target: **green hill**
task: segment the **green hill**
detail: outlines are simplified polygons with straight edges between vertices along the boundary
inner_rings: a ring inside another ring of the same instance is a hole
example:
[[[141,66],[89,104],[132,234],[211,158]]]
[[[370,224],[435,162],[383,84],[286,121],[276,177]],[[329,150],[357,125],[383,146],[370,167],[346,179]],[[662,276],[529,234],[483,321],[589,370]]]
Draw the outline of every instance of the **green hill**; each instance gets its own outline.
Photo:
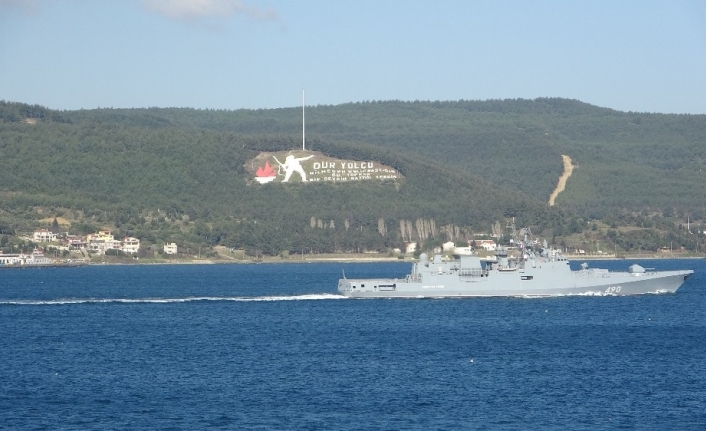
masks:
[[[516,189],[529,196],[546,202],[562,170],[561,154],[569,155],[579,167],[556,203],[580,211],[596,212],[600,215],[622,211],[662,211],[666,209],[692,213],[699,218],[703,218],[706,193],[700,185],[706,177],[706,116],[626,113],[565,99],[438,102],[371,102],[307,108],[307,136],[311,139],[369,145],[413,155],[481,177],[504,187]],[[76,121],[104,121],[154,128],[173,127],[251,135],[265,135],[299,141],[301,126],[301,108],[224,111],[182,109],[149,109],[80,111],[62,114]]]
[[[59,111],[18,103],[0,102],[0,231],[30,230],[46,217],[68,216],[75,231],[105,226],[157,243],[178,238],[196,243],[256,248],[274,255],[283,250],[309,249],[319,251],[385,249],[402,244],[405,221],[433,233],[427,241],[456,240],[473,232],[488,232],[492,223],[517,215],[517,223],[560,234],[583,231],[579,221],[603,219],[613,224],[656,226],[656,222],[645,224],[641,217],[666,217],[678,224],[687,216],[693,224],[705,218],[704,159],[706,144],[706,116],[625,113],[564,99],[437,102],[371,102],[307,108],[307,147],[332,157],[375,161],[395,167],[406,177],[403,181],[347,184],[253,184],[243,165],[261,151],[296,150],[301,144],[301,108],[226,111],[166,108]],[[562,153],[570,156],[576,167],[554,209],[545,205],[562,172]],[[411,240],[419,240],[416,226]]]
[[[533,221],[550,220],[541,215],[548,211],[542,204],[520,194],[410,154],[400,154],[361,143],[312,139],[311,146],[331,157],[358,160],[374,160],[397,168],[406,178],[402,181],[364,182],[352,184],[252,184],[252,177],[243,166],[261,151],[289,150],[301,145],[291,136],[266,131],[258,134],[216,130],[195,124],[179,125],[178,120],[183,111],[166,110],[163,117],[150,110],[61,112],[68,122],[4,122],[0,127],[3,168],[0,172],[2,220],[8,229],[29,230],[41,218],[61,216],[74,221],[74,229],[89,231],[99,227],[113,227],[119,234],[134,235],[155,243],[180,239],[211,245],[243,247],[273,255],[289,249],[325,252],[370,249],[387,249],[402,245],[401,220],[414,227],[408,238],[416,240],[421,231],[429,231],[427,239],[456,238],[475,230],[488,231],[492,222],[516,214]],[[454,234],[442,235],[443,228]]]

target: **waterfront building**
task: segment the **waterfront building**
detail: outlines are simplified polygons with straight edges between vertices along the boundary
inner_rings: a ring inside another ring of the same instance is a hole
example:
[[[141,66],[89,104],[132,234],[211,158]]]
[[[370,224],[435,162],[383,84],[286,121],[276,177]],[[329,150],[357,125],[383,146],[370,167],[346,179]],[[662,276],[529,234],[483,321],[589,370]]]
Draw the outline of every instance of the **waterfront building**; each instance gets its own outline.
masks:
[[[32,239],[34,243],[41,242],[51,242],[56,241],[57,237],[56,234],[46,229],[39,229],[35,231],[34,230]]]
[[[125,237],[122,242],[122,251],[127,254],[137,254],[140,247],[140,240],[136,238],[132,237]]]

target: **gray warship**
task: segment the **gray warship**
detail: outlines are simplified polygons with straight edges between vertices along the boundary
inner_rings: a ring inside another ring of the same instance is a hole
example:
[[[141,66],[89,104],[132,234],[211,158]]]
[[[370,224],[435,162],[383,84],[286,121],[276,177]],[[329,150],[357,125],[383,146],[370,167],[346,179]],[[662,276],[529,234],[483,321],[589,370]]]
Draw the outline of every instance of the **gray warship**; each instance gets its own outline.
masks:
[[[410,274],[403,278],[385,279],[347,279],[344,274],[338,283],[338,293],[347,297],[362,298],[411,298],[472,297],[537,297],[575,295],[632,295],[654,293],[674,293],[693,272],[693,270],[650,271],[637,264],[630,265],[626,272],[613,272],[605,269],[589,268],[587,263],[582,263],[580,270],[571,270],[568,259],[555,250],[541,250],[536,253],[525,248],[519,256],[509,257],[506,249],[499,249],[493,262],[483,263],[479,257],[474,255],[462,255],[447,259],[438,254],[431,258],[426,254],[421,254],[418,262],[414,263]]]

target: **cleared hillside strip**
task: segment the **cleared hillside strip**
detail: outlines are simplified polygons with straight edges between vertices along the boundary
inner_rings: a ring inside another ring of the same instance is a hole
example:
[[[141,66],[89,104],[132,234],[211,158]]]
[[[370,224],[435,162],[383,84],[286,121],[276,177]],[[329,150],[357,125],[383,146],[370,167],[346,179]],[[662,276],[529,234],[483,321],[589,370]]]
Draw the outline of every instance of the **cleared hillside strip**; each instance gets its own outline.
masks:
[[[566,183],[568,179],[571,175],[574,167],[572,161],[570,157],[566,155],[562,155],[564,170],[558,181],[558,183],[555,189],[551,194],[548,202],[549,206],[554,206],[556,197],[565,189]]]

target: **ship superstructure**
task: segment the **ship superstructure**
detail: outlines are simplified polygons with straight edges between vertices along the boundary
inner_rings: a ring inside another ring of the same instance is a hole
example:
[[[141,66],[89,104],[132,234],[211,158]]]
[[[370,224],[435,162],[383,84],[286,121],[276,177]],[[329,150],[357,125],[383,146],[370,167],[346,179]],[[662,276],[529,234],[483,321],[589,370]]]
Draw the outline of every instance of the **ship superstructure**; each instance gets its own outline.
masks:
[[[693,272],[692,270],[652,271],[634,263],[624,272],[613,272],[606,269],[591,268],[584,262],[579,270],[571,270],[569,260],[557,251],[544,248],[538,252],[534,252],[527,241],[518,244],[519,255],[510,256],[506,248],[499,248],[493,261],[484,262],[477,256],[456,256],[452,259],[446,259],[438,254],[431,258],[426,254],[421,254],[418,262],[413,264],[411,273],[404,278],[384,279],[339,279],[338,292],[344,296],[365,298],[376,297],[471,297],[494,296],[547,296],[570,295],[630,295],[650,293],[674,293]]]

